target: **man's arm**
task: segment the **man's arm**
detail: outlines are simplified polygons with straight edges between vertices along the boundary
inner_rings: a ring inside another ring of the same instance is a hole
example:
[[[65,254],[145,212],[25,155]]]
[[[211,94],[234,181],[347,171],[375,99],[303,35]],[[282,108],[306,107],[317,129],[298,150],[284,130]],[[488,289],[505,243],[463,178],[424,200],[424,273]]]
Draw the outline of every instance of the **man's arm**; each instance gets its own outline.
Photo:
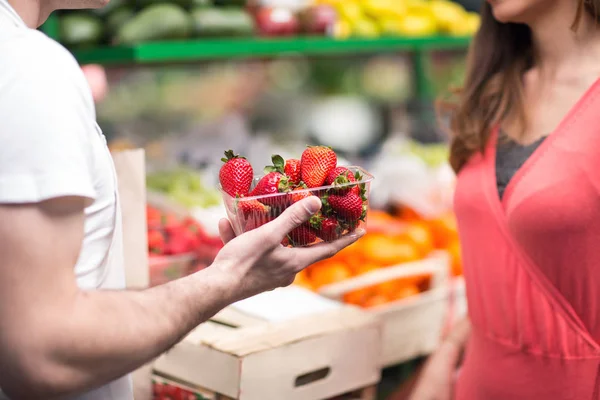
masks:
[[[176,343],[192,329],[230,303],[266,290],[291,283],[296,272],[316,261],[328,257],[356,240],[361,234],[343,239],[335,243],[303,249],[287,249],[278,244],[285,234],[308,219],[321,203],[313,198],[296,204],[275,221],[235,239],[229,224],[221,223],[221,233],[227,244],[211,267],[192,276],[158,287],[142,291],[80,291],[76,285],[74,270],[83,237],[83,198],[65,197],[36,204],[0,207],[0,386],[7,394],[20,398],[47,398],[84,392],[124,375],[154,358]]]

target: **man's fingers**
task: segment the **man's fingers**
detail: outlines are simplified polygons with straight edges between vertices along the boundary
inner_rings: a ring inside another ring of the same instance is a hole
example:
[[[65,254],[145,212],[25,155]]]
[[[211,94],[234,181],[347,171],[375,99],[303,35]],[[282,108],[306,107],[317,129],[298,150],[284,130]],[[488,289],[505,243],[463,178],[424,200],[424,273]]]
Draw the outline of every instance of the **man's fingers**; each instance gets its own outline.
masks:
[[[362,237],[365,233],[364,229],[357,229],[357,230],[347,235],[346,235],[335,241],[330,243],[323,243],[308,247],[296,249],[300,254],[298,258],[306,267],[320,261],[329,258],[333,256],[346,247],[352,244]]]
[[[224,244],[226,244],[235,238],[236,236],[234,231],[229,220],[224,218],[219,221],[219,225],[218,225],[220,237]]]
[[[277,239],[278,243],[288,234],[293,230],[308,221],[321,207],[321,200],[315,196],[310,196],[310,197],[302,200],[294,204],[288,208],[276,219],[267,225],[271,235]]]

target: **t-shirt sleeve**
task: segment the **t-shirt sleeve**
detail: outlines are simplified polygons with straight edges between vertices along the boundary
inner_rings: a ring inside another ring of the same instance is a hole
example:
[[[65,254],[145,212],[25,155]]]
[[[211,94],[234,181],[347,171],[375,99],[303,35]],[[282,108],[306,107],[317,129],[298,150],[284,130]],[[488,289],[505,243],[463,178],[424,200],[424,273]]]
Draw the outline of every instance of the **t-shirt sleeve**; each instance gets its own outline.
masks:
[[[35,33],[36,36],[22,38],[6,49],[10,54],[0,58],[5,60],[0,71],[0,203],[8,204],[33,203],[64,196],[74,196],[95,199],[91,135],[96,134],[94,105],[80,69],[70,54],[56,43]]]

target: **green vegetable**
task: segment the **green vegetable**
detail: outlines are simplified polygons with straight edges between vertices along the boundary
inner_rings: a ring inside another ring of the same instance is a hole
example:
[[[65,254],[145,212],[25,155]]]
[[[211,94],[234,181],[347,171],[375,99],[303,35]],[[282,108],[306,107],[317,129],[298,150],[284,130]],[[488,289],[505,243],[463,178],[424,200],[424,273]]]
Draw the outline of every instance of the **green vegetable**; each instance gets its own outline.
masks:
[[[85,13],[72,13],[62,17],[60,21],[60,41],[68,47],[78,47],[94,45],[100,42],[103,36],[103,26],[100,20],[95,16]]]
[[[217,37],[240,36],[251,36],[254,32],[255,27],[253,18],[244,10],[238,9],[223,9],[211,7],[203,7],[201,8],[195,8],[192,12],[192,16],[194,27],[194,35],[201,37]]]
[[[135,12],[133,8],[129,6],[123,6],[118,9],[113,11],[106,19],[105,26],[107,33],[111,38],[119,31],[121,27],[135,15]]]
[[[138,13],[130,20],[122,26],[117,35],[117,42],[123,44],[134,44],[151,41],[175,39],[181,39],[189,37],[193,28],[192,20],[186,11],[178,5],[172,4],[164,3],[149,6]]]

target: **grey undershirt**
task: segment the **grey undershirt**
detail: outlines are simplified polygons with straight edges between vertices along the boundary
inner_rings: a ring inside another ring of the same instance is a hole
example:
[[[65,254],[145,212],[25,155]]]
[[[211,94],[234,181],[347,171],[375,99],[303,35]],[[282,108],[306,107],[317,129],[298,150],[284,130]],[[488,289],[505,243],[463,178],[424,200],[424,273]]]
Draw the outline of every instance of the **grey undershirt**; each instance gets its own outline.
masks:
[[[505,190],[510,181],[518,170],[535,151],[544,140],[545,136],[533,143],[528,145],[521,145],[503,135],[497,144],[496,155],[496,180],[500,199],[502,199]]]

